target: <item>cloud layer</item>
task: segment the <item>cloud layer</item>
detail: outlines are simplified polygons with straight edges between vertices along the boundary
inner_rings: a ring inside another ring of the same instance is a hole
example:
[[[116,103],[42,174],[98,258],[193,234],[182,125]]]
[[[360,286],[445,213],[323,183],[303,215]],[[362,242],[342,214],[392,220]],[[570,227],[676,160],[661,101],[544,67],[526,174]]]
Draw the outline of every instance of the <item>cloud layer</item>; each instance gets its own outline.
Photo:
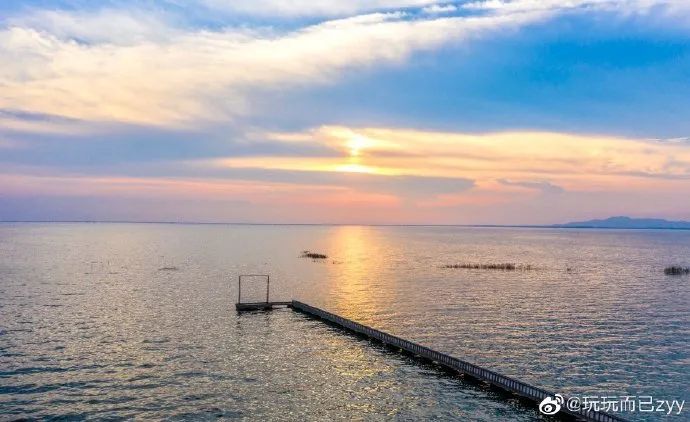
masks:
[[[124,0],[103,2],[56,2],[48,9],[40,2],[9,10],[0,19],[0,205],[0,219],[79,219],[398,223],[544,223],[617,214],[654,215],[689,219],[690,200],[677,193],[690,191],[690,148],[684,126],[665,123],[690,115],[686,101],[689,55],[687,45],[688,2],[675,0],[502,0],[439,2],[422,0],[336,1],[218,0],[137,2]],[[556,106],[566,114],[601,115],[601,132],[566,124],[548,112]],[[651,121],[646,134],[616,133],[627,121]],[[587,103],[575,104],[577,95],[563,87],[581,77]],[[539,45],[543,36],[566,40],[566,44]],[[480,90],[478,81],[493,88],[493,74],[503,83],[489,92]],[[606,48],[621,44],[628,57],[617,57]],[[659,114],[641,114],[639,97]],[[518,100],[519,111],[505,107],[511,95]],[[408,101],[408,115],[399,114],[400,100]],[[483,118],[482,130],[470,126],[475,116]],[[634,85],[649,85],[635,96],[628,89]],[[646,45],[645,38],[658,31],[663,34]],[[601,33],[578,29],[590,24]],[[602,32],[612,43],[599,45]],[[608,121],[619,119],[616,129]]]
[[[0,71],[0,109],[11,109],[87,120],[133,122],[147,124],[186,124],[230,119],[252,112],[252,99],[269,90],[283,90],[337,82],[345,72],[361,70],[383,64],[400,64],[416,52],[433,50],[449,43],[459,43],[519,29],[559,13],[605,8],[627,13],[644,13],[656,6],[664,11],[682,7],[680,2],[657,0],[625,2],[619,0],[534,2],[530,0],[478,2],[460,5],[464,13],[453,15],[423,12],[451,12],[458,6],[420,1],[381,1],[368,7],[388,11],[327,20],[288,30],[257,26],[252,28],[237,26],[209,28],[184,26],[168,13],[152,14],[144,10],[103,9],[82,11],[39,10],[9,18],[0,32],[0,59],[4,64]],[[214,6],[250,12],[291,13],[316,13],[322,10],[348,15],[365,10],[364,3],[337,2],[307,3],[259,2],[227,2],[210,0]],[[423,7],[415,10],[389,10],[406,6]]]
[[[587,209],[593,216],[630,207],[637,212],[669,213],[669,209],[689,209],[690,199],[678,193],[690,190],[690,149],[685,142],[632,139],[539,132],[517,132],[474,134],[423,131],[393,128],[364,128],[325,126],[302,132],[264,134],[264,138],[307,148],[317,147],[328,154],[262,155],[177,161],[168,164],[112,167],[100,175],[89,174],[85,169],[60,174],[28,170],[0,175],[6,196],[17,198],[73,198],[75,204],[97,197],[107,201],[121,201],[136,204],[131,210],[138,212],[153,199],[167,204],[178,200],[180,205],[195,201],[205,204],[239,203],[244,213],[240,221],[260,221],[271,216],[282,222],[342,222],[345,215],[348,222],[405,223],[532,223],[557,222],[553,213],[581,212],[574,205],[586,200]],[[211,214],[206,210],[189,216],[219,221],[238,217],[224,205]],[[633,205],[640,198],[655,198],[648,203]],[[162,211],[167,220],[173,218],[172,209]]]
[[[415,51],[434,48],[452,40],[456,41],[505,28],[516,28],[538,18],[538,14],[469,18],[460,17],[416,20],[406,20],[401,13],[382,13],[324,22],[284,34],[236,29],[182,32],[166,29],[158,31],[148,26],[118,15],[108,26],[97,23],[113,18],[101,15],[80,18],[89,21],[96,19],[92,27],[83,27],[75,16],[52,17],[51,23],[41,30],[26,26],[13,26],[0,32],[0,60],[9,64],[0,70],[3,89],[0,99],[0,108],[9,108],[89,120],[103,120],[157,124],[182,123],[227,119],[248,112],[250,98],[263,90],[282,89],[334,82],[344,70],[365,68],[376,63],[398,63]],[[117,20],[125,22],[124,37],[109,31],[110,25],[120,25]],[[119,44],[111,42],[110,37],[116,38]]]

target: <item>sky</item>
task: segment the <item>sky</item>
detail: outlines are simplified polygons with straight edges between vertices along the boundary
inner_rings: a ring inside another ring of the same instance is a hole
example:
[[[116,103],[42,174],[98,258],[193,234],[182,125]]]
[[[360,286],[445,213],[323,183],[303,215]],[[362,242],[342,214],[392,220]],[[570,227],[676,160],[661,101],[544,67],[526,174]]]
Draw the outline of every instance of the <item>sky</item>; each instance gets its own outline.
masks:
[[[377,224],[549,224],[620,215],[690,220],[690,3],[686,0],[477,0],[442,2],[429,0],[3,0],[0,4],[0,221],[130,221]]]

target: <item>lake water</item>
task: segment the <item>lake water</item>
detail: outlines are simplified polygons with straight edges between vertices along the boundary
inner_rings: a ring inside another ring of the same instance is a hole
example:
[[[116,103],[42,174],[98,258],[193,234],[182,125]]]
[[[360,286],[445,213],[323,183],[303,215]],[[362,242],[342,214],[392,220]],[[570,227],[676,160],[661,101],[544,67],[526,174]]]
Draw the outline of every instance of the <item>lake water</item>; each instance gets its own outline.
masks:
[[[690,231],[647,231],[432,227],[286,226],[148,224],[0,224],[0,414],[7,417],[82,419],[86,418],[199,419],[232,418],[298,420],[417,420],[429,418],[473,420],[539,420],[537,408],[404,357],[289,310],[236,315],[237,275],[247,273],[271,274],[272,300],[300,300],[547,389],[571,395],[608,396],[641,395],[662,399],[690,400],[690,276],[664,276],[663,267],[674,264],[690,265]],[[445,269],[446,263],[516,262],[536,267],[528,271]],[[303,250],[325,253],[329,258],[318,262],[298,257]],[[662,420],[658,413],[625,413],[630,420]],[[247,299],[263,296],[259,283],[242,289]],[[689,420],[690,409],[665,420]]]

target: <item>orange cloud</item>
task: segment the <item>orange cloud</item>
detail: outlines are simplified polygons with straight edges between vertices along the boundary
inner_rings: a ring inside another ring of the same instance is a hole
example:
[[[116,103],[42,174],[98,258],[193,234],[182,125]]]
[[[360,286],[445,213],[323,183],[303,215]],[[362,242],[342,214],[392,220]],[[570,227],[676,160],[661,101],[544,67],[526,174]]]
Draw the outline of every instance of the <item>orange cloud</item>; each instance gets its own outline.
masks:
[[[230,158],[217,161],[216,165],[240,168],[263,168],[311,171],[344,171],[355,168],[381,175],[406,175],[467,178],[483,182],[502,179],[517,182],[546,181],[570,190],[624,189],[668,183],[675,179],[690,178],[690,144],[676,143],[595,135],[584,135],[544,132],[511,132],[476,134],[445,132],[431,132],[402,129],[378,128],[352,128],[336,126],[325,126],[313,130],[294,134],[268,134],[275,139],[291,142],[320,143],[342,153],[342,157],[260,157]]]

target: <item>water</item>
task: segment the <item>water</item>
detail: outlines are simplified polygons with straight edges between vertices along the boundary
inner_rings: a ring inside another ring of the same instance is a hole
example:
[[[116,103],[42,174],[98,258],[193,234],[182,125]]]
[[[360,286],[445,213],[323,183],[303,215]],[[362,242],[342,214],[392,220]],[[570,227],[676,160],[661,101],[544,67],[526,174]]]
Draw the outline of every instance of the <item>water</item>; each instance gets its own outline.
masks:
[[[538,420],[538,412],[531,406],[387,351],[288,310],[238,316],[234,311],[237,273],[270,273],[273,300],[295,298],[536,385],[570,395],[648,395],[664,399],[690,399],[690,277],[664,276],[665,265],[690,263],[690,231],[616,231],[423,227],[169,225],[163,224],[0,224],[0,413],[8,417],[191,419],[235,418],[305,420],[395,419]],[[535,265],[535,270],[511,272],[441,268],[446,264],[466,262],[513,262]],[[303,250],[327,253],[329,259],[317,262],[298,257]],[[631,420],[661,420],[660,414],[625,413]],[[248,284],[243,292],[258,299],[264,293]],[[670,420],[690,420],[688,410]]]

